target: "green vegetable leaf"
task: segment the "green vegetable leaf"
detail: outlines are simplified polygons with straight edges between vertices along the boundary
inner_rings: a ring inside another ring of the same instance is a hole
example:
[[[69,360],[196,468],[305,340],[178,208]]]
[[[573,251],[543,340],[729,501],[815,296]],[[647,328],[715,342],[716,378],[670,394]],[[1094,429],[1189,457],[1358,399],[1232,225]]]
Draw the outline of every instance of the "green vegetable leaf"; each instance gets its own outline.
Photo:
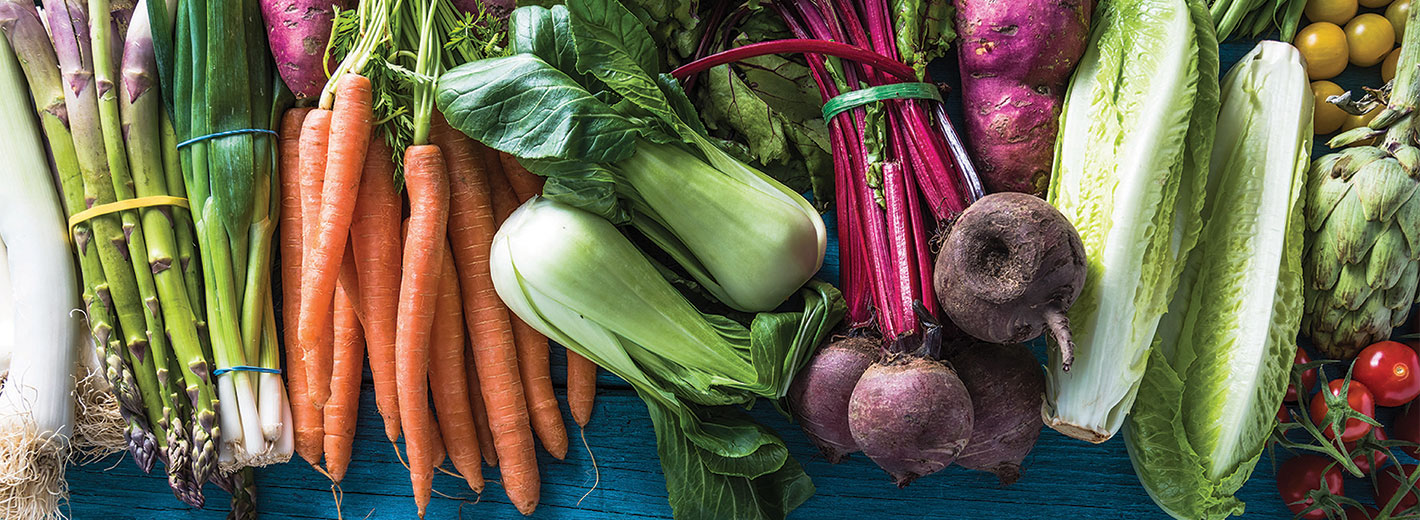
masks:
[[[594,162],[613,162],[630,156],[634,151],[636,137],[643,133],[646,123],[627,117],[589,93],[572,78],[533,55],[519,55],[475,61],[446,72],[441,78],[436,101],[439,109],[453,127],[491,147],[522,158],[541,159],[573,159]]]
[[[933,60],[946,54],[956,37],[954,22],[954,9],[950,0],[891,0],[891,9],[895,13],[892,17],[898,50],[903,62],[913,67],[919,78],[926,79],[926,66]]]
[[[693,443],[682,428],[676,413],[647,398],[647,405],[656,431],[658,452],[667,481],[667,489],[674,516],[679,520],[760,519],[781,519],[814,494],[814,486],[799,464],[791,457],[783,456],[775,466],[773,456],[758,458],[759,471],[748,472],[760,476],[748,477],[743,475],[749,467],[741,467],[734,471],[716,471],[732,469],[729,460],[714,454]],[[738,426],[749,426],[778,441],[777,448],[765,447],[771,451],[783,450],[782,442],[740,412],[724,410],[714,422],[720,432]]]
[[[630,105],[618,104],[627,113],[632,106],[638,109],[633,115],[651,118],[669,134],[678,134],[686,127],[655,79],[659,72],[658,60],[653,41],[638,19],[615,0],[574,0],[568,4],[578,70],[593,76],[622,97]]]
[[[805,66],[771,55],[744,61],[738,68],[746,73],[743,79],[727,66],[716,67],[704,75],[703,114],[709,126],[724,133],[734,133],[735,142],[743,142],[755,162],[766,165],[771,172],[777,167],[788,167],[791,177],[775,176],[795,191],[806,191],[812,186],[831,185],[831,158],[827,130],[821,117],[818,102],[820,95]],[[832,190],[815,190],[815,201],[831,200]]]
[[[549,159],[521,159],[521,163],[529,170],[547,178],[542,195],[547,198],[592,212],[618,225],[629,222],[630,216],[617,198],[615,174],[600,164],[573,160]]]

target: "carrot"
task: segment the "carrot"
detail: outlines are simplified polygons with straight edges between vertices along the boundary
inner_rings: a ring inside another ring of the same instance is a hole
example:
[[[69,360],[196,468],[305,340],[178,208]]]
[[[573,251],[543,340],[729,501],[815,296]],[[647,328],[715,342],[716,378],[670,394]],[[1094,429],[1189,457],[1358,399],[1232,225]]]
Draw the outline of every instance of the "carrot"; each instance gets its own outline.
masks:
[[[478,163],[489,164],[487,154],[481,162],[477,155],[482,151],[470,140],[453,130],[436,114],[431,133],[432,141],[447,147],[450,161],[450,219],[449,232],[462,294],[466,326],[470,332],[477,375],[504,487],[512,503],[526,516],[535,510],[540,494],[540,484],[533,440],[508,311],[496,294],[489,269],[489,258],[493,236],[497,230],[489,196],[487,167],[479,171]]]
[[[411,213],[404,248],[396,330],[396,366],[400,416],[411,472],[411,480],[419,513],[422,517],[430,499],[438,433],[428,405],[428,384],[430,353],[430,340],[438,296],[438,287],[444,256],[449,203],[449,186],[441,150],[435,145],[414,145],[405,150],[406,187],[410,200]]]
[[[594,406],[597,373],[598,367],[591,361],[569,349],[567,353],[567,397],[572,417],[579,426],[584,427],[589,423]]]
[[[489,425],[487,413],[479,383],[478,373],[470,335],[465,342],[465,363],[468,397],[473,414],[477,439],[480,447],[480,451],[486,464],[492,467],[498,467],[497,453]]]
[[[541,193],[545,182],[544,178],[529,171],[513,156],[504,152],[498,152],[498,157],[503,171],[520,202],[524,202]]]
[[[329,358],[322,355],[329,345],[325,338],[326,327],[315,321],[306,318],[304,312],[306,291],[304,285],[309,275],[309,251],[313,250],[323,191],[332,111],[322,109],[312,109],[304,120],[299,145],[300,169],[300,196],[302,211],[302,258],[301,277],[296,289],[302,294],[297,300],[299,306],[293,310],[297,317],[297,325],[294,329],[305,369],[306,381],[303,386],[308,402],[318,411],[323,405],[322,391],[315,387],[327,388],[330,375]],[[315,439],[324,438],[322,432]]]
[[[364,336],[363,325],[365,318],[362,296],[358,283],[358,273],[354,264],[351,244],[348,241],[342,257],[343,260],[339,271],[337,289],[344,291],[352,306],[353,311],[362,325],[362,337]],[[334,306],[331,311],[334,312]]]
[[[367,351],[374,385],[376,406],[383,420],[386,437],[392,442],[399,438],[400,426],[395,361],[395,331],[400,279],[401,246],[400,231],[402,200],[394,185],[394,167],[391,148],[383,139],[376,137],[370,140],[351,227],[351,238],[361,294],[360,306],[364,313],[362,321],[366,329]]]
[[[439,427],[448,455],[455,467],[464,477],[472,490],[482,492],[484,483],[481,471],[481,457],[472,410],[469,403],[464,354],[463,312],[460,301],[459,284],[451,252],[445,247],[436,311],[431,338],[429,379]]]
[[[559,460],[565,457],[568,447],[568,438],[551,380],[548,343],[546,338],[515,315],[510,315],[510,322],[513,329],[521,378],[523,383],[532,425],[545,450]],[[490,171],[490,186],[496,220],[501,224],[516,208],[518,198],[505,174]]]
[[[321,455],[322,422],[319,411],[311,404],[306,388],[306,368],[297,335],[304,232],[302,217],[300,144],[304,122],[311,108],[293,108],[284,113],[281,126],[279,175],[281,186],[280,229],[282,284],[282,316],[284,327],[287,391],[291,403],[296,453],[312,465],[319,464]]]
[[[342,480],[350,462],[355,431],[364,354],[364,342],[363,331],[357,316],[355,300],[347,292],[344,285],[338,285],[335,292],[333,325],[334,331],[333,375],[330,381],[331,395],[324,408],[324,447],[326,468],[332,480],[337,483]]]
[[[303,276],[299,332],[302,344],[315,344],[318,335],[328,321],[335,287],[354,212],[355,201],[372,129],[372,97],[370,80],[357,74],[342,75],[338,85],[339,95],[331,112],[328,146],[318,212],[306,212],[308,216],[316,217],[314,236],[309,242],[303,261],[305,271]],[[329,381],[330,349],[311,348],[306,350],[310,366],[319,368],[308,372],[308,389],[317,408],[323,406],[330,393]]]

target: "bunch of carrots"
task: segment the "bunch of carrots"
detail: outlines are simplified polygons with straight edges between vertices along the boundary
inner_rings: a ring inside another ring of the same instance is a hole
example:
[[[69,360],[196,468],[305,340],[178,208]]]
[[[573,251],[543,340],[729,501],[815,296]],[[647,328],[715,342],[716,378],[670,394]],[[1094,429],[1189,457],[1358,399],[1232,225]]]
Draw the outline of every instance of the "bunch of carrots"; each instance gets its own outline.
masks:
[[[494,291],[488,264],[494,232],[518,205],[541,192],[541,180],[517,164],[450,128],[433,109],[433,82],[394,92],[380,75],[387,56],[412,57],[403,67],[433,79],[442,71],[437,20],[453,20],[448,2],[425,2],[393,11],[386,0],[362,1],[350,15],[358,20],[358,37],[332,75],[315,108],[292,108],[283,115],[280,128],[281,250],[286,368],[294,419],[296,453],[339,483],[350,463],[364,358],[369,360],[378,410],[391,443],[403,435],[418,512],[422,517],[431,495],[433,472],[447,459],[475,493],[483,490],[482,462],[499,469],[509,499],[523,514],[531,514],[538,503],[540,487],[533,437],[553,456],[561,460],[568,451],[568,436],[551,382],[547,339],[512,315]],[[590,418],[595,391],[596,365],[569,352],[568,397],[573,418],[584,427]],[[404,194],[400,193],[397,172],[402,171]]]

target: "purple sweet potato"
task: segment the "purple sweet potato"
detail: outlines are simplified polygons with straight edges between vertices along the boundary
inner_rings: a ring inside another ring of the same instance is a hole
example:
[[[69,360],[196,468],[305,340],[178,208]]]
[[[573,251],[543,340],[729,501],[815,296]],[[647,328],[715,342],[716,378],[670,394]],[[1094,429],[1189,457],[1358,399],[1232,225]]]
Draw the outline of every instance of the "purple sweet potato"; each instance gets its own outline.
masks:
[[[1067,371],[1073,359],[1073,343],[1066,312],[1082,291],[1087,271],[1085,250],[1077,232],[1060,212],[1039,198],[1021,193],[996,193],[984,197],[970,207],[952,224],[934,266],[934,291],[943,310],[962,331],[985,342],[1002,344],[1026,342],[1048,329],[1061,352],[1063,366]]]
[[[972,401],[964,385],[951,368],[936,360],[912,355],[894,355],[866,370],[854,389],[849,405],[849,423],[853,438],[862,451],[891,476],[900,488],[920,477],[936,472],[951,464],[966,445],[973,429]]]
[[[298,99],[318,98],[327,81],[324,53],[331,34],[335,6],[345,10],[349,5],[351,0],[261,0],[260,4],[267,29],[269,44],[280,75]]]
[[[989,192],[1012,191],[1043,196],[1049,184],[1058,119],[1067,81],[1087,46],[1093,0],[956,0],[959,59],[967,132],[973,148],[976,168]]]
[[[994,473],[1004,485],[1012,483],[1020,477],[1021,464],[1037,440],[1044,423],[1040,413],[1045,387],[1044,371],[1034,354],[1023,344],[983,345],[961,350],[950,358],[950,362],[973,400],[973,431],[969,441],[959,454],[955,462],[963,467]]]
[[[847,454],[860,451],[850,432],[848,417],[849,400],[859,379],[871,364],[879,358],[879,348],[870,340],[860,337],[851,337],[834,341],[824,346],[812,357],[807,366],[798,373],[790,387],[788,395],[791,409],[807,435],[831,463],[837,463]]]

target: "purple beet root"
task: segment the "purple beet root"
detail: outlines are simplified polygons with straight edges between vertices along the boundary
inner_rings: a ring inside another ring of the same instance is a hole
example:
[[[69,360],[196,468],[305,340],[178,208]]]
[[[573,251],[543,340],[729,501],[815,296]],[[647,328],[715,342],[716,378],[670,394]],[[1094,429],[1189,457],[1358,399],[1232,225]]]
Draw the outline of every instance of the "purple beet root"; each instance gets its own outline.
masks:
[[[989,343],[1005,344],[1026,342],[1048,329],[1060,350],[1063,368],[1068,370],[1073,360],[1073,345],[1066,312],[1082,291],[1087,269],[1084,247],[1075,229],[1061,213],[1040,198],[1020,193],[995,193],[985,197],[970,206],[951,227],[934,267],[934,290],[943,310],[959,328],[971,336]]]
[[[1044,424],[1040,413],[1045,385],[1043,369],[1031,351],[1022,344],[981,345],[958,352],[949,359],[972,399],[973,409],[973,430],[968,444],[962,449],[955,462],[963,467],[994,473],[1003,484],[1011,484],[1019,478],[1021,470],[1020,464],[1033,447]]]
[[[845,455],[860,451],[850,432],[848,417],[849,401],[855,386],[866,369],[879,357],[878,348],[872,341],[858,336],[831,342],[821,348],[798,374],[789,389],[788,395],[791,409],[807,435],[831,463],[838,463]]]
[[[895,355],[867,369],[854,389],[849,405],[849,423],[853,438],[863,452],[892,476],[899,487],[904,487],[916,479],[943,469],[954,461],[970,439],[973,423],[972,402],[964,385],[951,368],[935,360],[907,355]]]

